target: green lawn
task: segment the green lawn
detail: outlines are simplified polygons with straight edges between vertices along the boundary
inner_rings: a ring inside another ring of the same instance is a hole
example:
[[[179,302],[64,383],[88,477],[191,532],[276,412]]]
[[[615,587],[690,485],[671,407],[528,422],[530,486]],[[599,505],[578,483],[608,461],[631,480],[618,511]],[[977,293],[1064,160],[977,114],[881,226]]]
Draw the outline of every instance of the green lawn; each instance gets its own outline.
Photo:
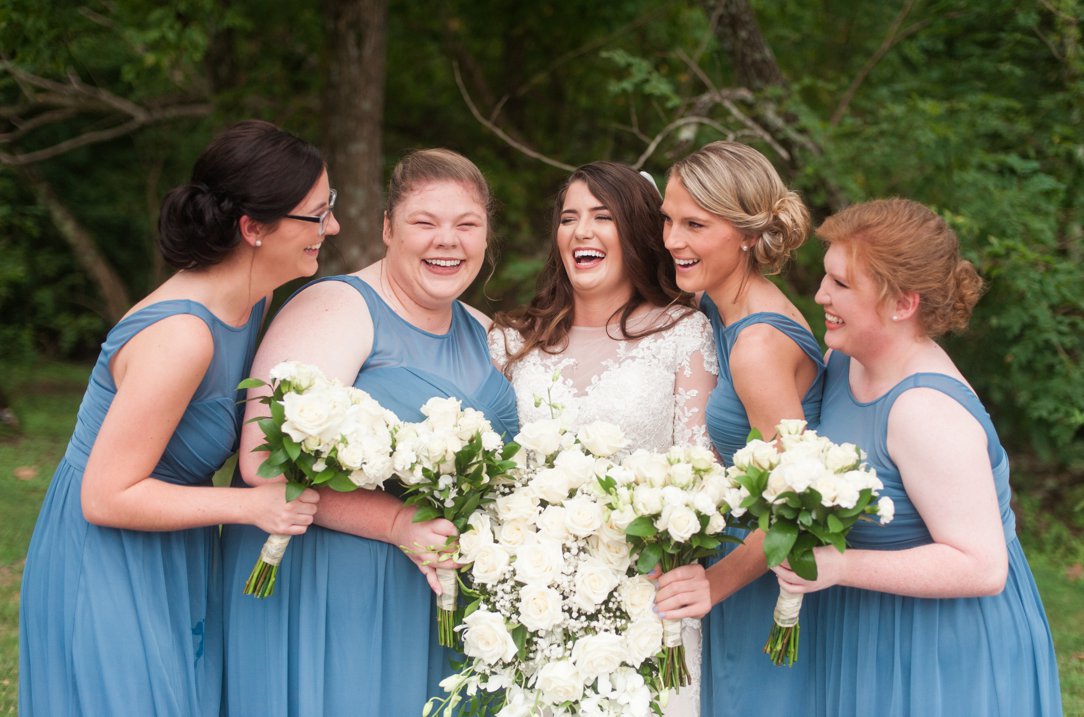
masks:
[[[23,429],[21,437],[0,438],[0,486],[5,498],[0,503],[0,715],[16,715],[19,587],[25,553],[36,515],[54,468],[64,450],[86,382],[87,366],[50,363],[30,366],[0,366],[4,391],[13,403]],[[1063,528],[1057,545],[1048,540],[1026,540],[1028,553],[1054,633],[1059,662],[1065,716],[1084,717],[1084,567],[1079,562],[1084,550],[1064,547],[1073,538]]]

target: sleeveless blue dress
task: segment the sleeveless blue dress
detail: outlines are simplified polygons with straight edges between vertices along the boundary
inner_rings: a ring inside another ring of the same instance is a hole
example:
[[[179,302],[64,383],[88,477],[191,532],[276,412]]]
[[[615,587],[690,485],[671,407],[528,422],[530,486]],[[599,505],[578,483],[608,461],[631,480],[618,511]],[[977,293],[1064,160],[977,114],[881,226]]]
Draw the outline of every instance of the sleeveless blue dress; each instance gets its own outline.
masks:
[[[931,536],[907,494],[887,448],[887,422],[895,399],[916,386],[938,390],[964,406],[985,429],[1008,553],[1009,571],[1004,592],[990,597],[940,599],[918,598],[838,586],[818,593],[821,597],[815,606],[817,631],[808,636],[817,689],[816,709],[810,715],[872,714],[900,717],[909,715],[1009,717],[1050,716],[1062,714],[1057,668],[1050,630],[1034,579],[1015,533],[1015,518],[1010,505],[1009,462],[988,414],[975,394],[964,384],[944,374],[920,373],[907,377],[885,395],[868,403],[857,402],[849,388],[850,357],[834,351],[829,361],[820,431],[835,442],[850,441],[863,448],[895,506],[895,519],[887,525],[859,521],[847,538],[850,547],[877,550],[899,550],[931,543]]]
[[[167,300],[146,307],[121,320],[107,335],[80,408],[72,438],[50,484],[31,539],[23,578],[20,611],[19,711],[23,717],[73,715],[153,715],[182,717],[219,714],[222,673],[220,558],[217,526],[156,533],[90,525],[83,517],[80,495],[83,473],[93,444],[117,390],[108,367],[115,352],[146,327],[172,315],[191,314],[204,320],[215,342],[213,359],[152,475],[159,480],[181,485],[210,486],[213,474],[236,449],[243,406],[237,385],[249,372],[264,311],[263,300],[253,308],[249,321],[239,328],[225,324],[200,304],[187,300]]]
[[[274,594],[263,601],[242,594],[242,588],[267,534],[251,526],[226,526],[223,537],[226,640],[226,711],[232,715],[278,717],[419,715],[428,697],[445,695],[438,682],[453,671],[449,659],[456,654],[438,645],[433,594],[418,568],[395,546],[315,526],[290,541],[279,571]],[[495,431],[509,440],[519,431],[513,389],[490,362],[485,331],[461,304],[455,302],[449,332],[440,336],[416,328],[397,315],[369,285],[353,275],[321,279],[346,282],[365,298],[373,323],[373,346],[354,383],[406,422],[423,420],[419,408],[432,396],[452,396],[485,413]]]
[[[775,574],[769,571],[712,609],[702,622],[701,714],[705,717],[740,715],[744,717],[787,715],[804,715],[803,706],[812,697],[807,680],[810,670],[803,628],[798,660],[792,667],[778,667],[761,651],[773,625],[773,611],[780,591]],[[817,376],[802,399],[803,414],[810,428],[816,428],[820,413],[824,363],[818,342],[808,329],[782,314],[765,312],[755,313],[727,326],[711,299],[704,293],[700,308],[711,320],[715,335],[720,367],[719,383],[709,398],[705,412],[708,434],[727,466],[731,463],[734,452],[745,445],[751,429],[745,409],[735,391],[729,365],[730,353],[741,331],[755,324],[770,325],[794,341],[817,367]],[[817,599],[808,595],[804,602],[801,620],[804,628],[807,624],[807,604]],[[734,549],[736,544],[725,543],[719,560]],[[747,531],[729,528],[728,533],[743,539]]]

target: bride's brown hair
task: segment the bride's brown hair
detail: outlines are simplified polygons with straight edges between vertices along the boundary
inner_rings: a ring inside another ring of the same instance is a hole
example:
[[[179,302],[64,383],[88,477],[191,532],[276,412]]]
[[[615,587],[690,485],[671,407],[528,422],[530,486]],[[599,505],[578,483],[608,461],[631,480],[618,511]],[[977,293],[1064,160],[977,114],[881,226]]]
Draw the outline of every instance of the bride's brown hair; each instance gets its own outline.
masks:
[[[524,338],[522,347],[509,355],[504,370],[507,375],[512,366],[536,347],[550,354],[561,353],[566,347],[573,316],[573,290],[557,248],[556,235],[566,194],[572,184],[580,180],[611,214],[618,233],[623,259],[623,268],[632,285],[632,296],[609,319],[619,316],[620,339],[635,339],[667,329],[693,310],[691,295],[681,292],[676,283],[673,259],[662,243],[661,197],[654,185],[627,165],[600,160],[580,167],[571,174],[558,193],[554,203],[549,254],[537,280],[536,294],[527,306],[496,314],[493,329],[512,328]],[[644,303],[662,307],[677,304],[688,309],[661,325],[639,332],[629,331],[628,321],[634,311]]]

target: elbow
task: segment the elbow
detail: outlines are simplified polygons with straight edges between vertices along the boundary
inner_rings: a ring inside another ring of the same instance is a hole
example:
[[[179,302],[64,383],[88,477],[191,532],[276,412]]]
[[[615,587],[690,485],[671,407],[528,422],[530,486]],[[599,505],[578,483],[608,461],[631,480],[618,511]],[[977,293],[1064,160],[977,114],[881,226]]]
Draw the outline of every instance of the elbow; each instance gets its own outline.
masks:
[[[984,561],[979,565],[975,577],[975,593],[977,597],[996,596],[1004,590],[1008,576],[1008,563],[1007,556],[1003,553],[995,559]]]
[[[84,492],[81,498],[83,516],[86,521],[91,524],[103,527],[114,527],[113,523],[111,519],[112,514],[105,501],[97,497],[91,496]]]

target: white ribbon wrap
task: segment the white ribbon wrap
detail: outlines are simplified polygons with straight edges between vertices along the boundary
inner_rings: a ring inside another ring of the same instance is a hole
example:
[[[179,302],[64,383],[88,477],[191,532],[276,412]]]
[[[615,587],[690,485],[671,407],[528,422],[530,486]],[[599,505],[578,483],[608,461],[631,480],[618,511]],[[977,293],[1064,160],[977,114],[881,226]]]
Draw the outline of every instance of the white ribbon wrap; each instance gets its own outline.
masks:
[[[442,594],[437,596],[437,607],[442,610],[449,611],[455,611],[457,604],[458,585],[457,580],[456,569],[446,568],[436,568],[438,581],[442,589]]]
[[[774,612],[774,618],[776,625],[785,628],[793,627],[799,623],[799,614],[803,598],[803,594],[799,593],[792,593],[781,588]]]
[[[289,542],[292,536],[287,535],[281,535],[273,534],[268,537],[263,546],[260,553],[259,560],[269,565],[274,567],[280,564]]]
[[[672,648],[682,645],[682,619],[662,619],[663,631],[663,638],[662,643],[664,647]]]

